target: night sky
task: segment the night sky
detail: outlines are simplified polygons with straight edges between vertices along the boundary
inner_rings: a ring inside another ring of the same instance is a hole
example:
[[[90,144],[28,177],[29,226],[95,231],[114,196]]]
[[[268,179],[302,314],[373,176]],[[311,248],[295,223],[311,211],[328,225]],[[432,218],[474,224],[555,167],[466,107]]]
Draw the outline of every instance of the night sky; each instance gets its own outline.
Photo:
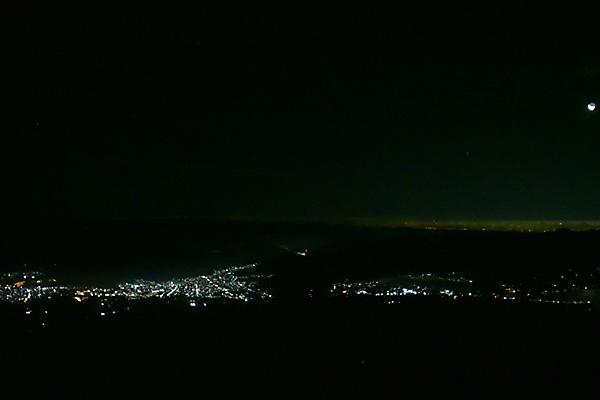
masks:
[[[142,8],[123,5],[75,8],[23,8],[3,13],[7,21],[1,25],[4,105],[0,125],[0,217],[101,218],[307,217],[399,217],[433,219],[600,219],[600,117],[586,108],[589,101],[600,103],[600,51],[595,11],[581,6],[576,10],[541,8],[522,9],[420,5],[411,9],[402,2],[363,6],[309,6],[296,3],[269,7],[220,2],[185,9],[150,2]]]

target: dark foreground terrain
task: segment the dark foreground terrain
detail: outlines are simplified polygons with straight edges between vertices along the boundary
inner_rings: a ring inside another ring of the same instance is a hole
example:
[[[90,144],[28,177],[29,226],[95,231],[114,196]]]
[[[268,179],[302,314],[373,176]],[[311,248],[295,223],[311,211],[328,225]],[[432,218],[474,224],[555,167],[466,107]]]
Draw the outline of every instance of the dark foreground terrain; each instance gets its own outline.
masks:
[[[453,304],[438,302],[391,305],[374,304],[360,300],[318,301],[299,304],[216,304],[200,309],[183,308],[181,304],[139,303],[126,314],[109,318],[95,316],[68,306],[49,307],[48,314],[26,315],[19,305],[3,305],[2,310],[2,379],[12,391],[27,393],[34,388],[46,390],[74,390],[82,394],[102,392],[115,396],[134,394],[176,395],[180,393],[215,394],[231,397],[250,392],[288,396],[299,392],[314,396],[360,393],[374,395],[419,393],[423,396],[456,393],[485,397],[502,397],[513,392],[535,394],[554,392],[589,391],[595,386],[600,352],[598,341],[598,313],[578,307],[484,302]]]

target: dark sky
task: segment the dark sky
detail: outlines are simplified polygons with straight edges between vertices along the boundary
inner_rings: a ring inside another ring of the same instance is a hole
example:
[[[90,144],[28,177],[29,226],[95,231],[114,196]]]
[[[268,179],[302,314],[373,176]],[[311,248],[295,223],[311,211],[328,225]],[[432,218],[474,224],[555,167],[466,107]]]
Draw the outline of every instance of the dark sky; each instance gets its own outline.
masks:
[[[577,10],[540,8],[522,9],[422,5],[411,9],[402,2],[363,6],[254,5],[218,2],[186,10],[151,1],[145,7],[23,8],[5,13],[1,30],[4,73],[2,81],[3,105],[0,142],[1,183],[0,217],[265,217],[400,216],[431,219],[600,219],[600,117],[586,109],[588,101],[600,102],[600,51],[595,11],[581,6]]]

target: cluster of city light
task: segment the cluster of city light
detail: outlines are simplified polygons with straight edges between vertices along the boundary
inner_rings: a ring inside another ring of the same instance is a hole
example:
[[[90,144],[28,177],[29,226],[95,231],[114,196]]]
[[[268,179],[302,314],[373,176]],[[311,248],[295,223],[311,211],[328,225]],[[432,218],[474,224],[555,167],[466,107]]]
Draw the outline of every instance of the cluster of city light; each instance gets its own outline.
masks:
[[[526,285],[508,284],[504,284],[499,291],[495,291],[492,295],[493,298],[503,300],[525,300],[535,302],[558,304],[591,304],[596,303],[600,294],[599,288],[600,278],[600,267],[596,267],[596,271],[578,272],[571,268],[566,271],[560,276],[546,277],[535,277],[540,284],[537,288],[529,287]]]
[[[385,296],[396,296],[419,295],[426,296],[430,295],[445,296],[456,298],[463,296],[474,296],[475,291],[468,288],[473,281],[457,275],[454,273],[443,275],[428,273],[424,274],[417,274],[407,275],[391,280],[360,282],[349,283],[347,282],[339,282],[333,285],[330,294],[334,296],[367,295],[378,297]]]
[[[54,297],[64,296],[72,293],[72,289],[68,287],[56,285],[56,280],[51,278],[47,278],[44,273],[37,271],[30,271],[26,272],[11,272],[3,274],[0,278],[0,300],[11,302],[26,302],[32,299],[50,299]]]
[[[259,265],[256,263],[243,266],[234,266],[217,271],[212,274],[158,282],[142,279],[121,284],[116,287],[94,287],[84,288],[55,285],[56,280],[46,278],[44,274],[40,272],[8,273],[3,275],[0,290],[0,300],[11,302],[26,302],[32,299],[49,299],[53,297],[71,297],[80,303],[92,298],[99,299],[123,298],[130,299],[186,297],[192,299],[209,299],[221,298],[247,301],[251,299],[267,299],[272,296],[264,290],[256,289],[256,281],[266,276],[256,275],[248,275],[240,278],[236,273],[242,270],[249,270]]]
[[[0,300],[12,302],[17,302],[21,301],[26,302],[32,299],[50,299],[54,297],[65,296],[72,293],[72,288],[61,286],[44,286],[24,287],[21,285],[6,285],[0,289]]]
[[[71,298],[78,302],[85,302],[94,298],[103,306],[118,298],[128,300],[149,298],[166,299],[173,298],[186,299],[192,307],[202,303],[199,299],[222,299],[248,301],[256,299],[269,299],[273,296],[265,289],[261,289],[258,284],[262,280],[273,276],[252,274],[252,269],[259,264],[255,263],[243,266],[234,266],[217,271],[212,274],[171,280],[160,282],[142,279],[124,283],[114,287],[91,287],[85,288],[56,285],[56,279],[50,279],[40,272],[31,272],[7,273],[0,277],[0,300],[10,302],[27,302],[33,299],[50,299],[60,297]],[[330,296],[371,296],[389,300],[390,304],[397,301],[392,298],[399,296],[436,296],[454,299],[469,298],[528,301],[561,304],[587,304],[596,303],[600,293],[599,283],[600,275],[600,266],[595,271],[577,272],[570,269],[560,276],[550,277],[535,277],[536,286],[515,283],[498,285],[494,288],[485,289],[471,280],[454,273],[441,274],[427,273],[403,275],[390,279],[359,282],[336,282],[329,292]],[[308,296],[312,297],[312,290]]]
[[[414,282],[420,280],[425,276],[431,280],[436,280],[443,281],[448,279],[443,277],[429,274],[421,276],[417,275],[406,275],[400,282],[396,281],[392,282],[380,281],[356,282],[352,283],[344,282],[335,283],[330,291],[331,295],[336,296],[365,295],[378,297],[383,296],[429,295],[455,296],[455,291],[447,288],[436,288],[435,285],[428,286],[423,284],[417,284]],[[469,282],[468,280],[458,277],[453,277],[452,280],[456,280]]]
[[[131,299],[156,297],[161,298],[177,297],[184,296],[192,299],[203,298],[224,298],[248,301],[255,298],[265,299],[271,297],[267,292],[256,289],[254,282],[237,276],[236,272],[255,267],[257,263],[239,267],[236,266],[217,271],[212,274],[160,282],[138,279],[131,283],[120,284],[114,294]],[[251,278],[257,279],[263,276],[252,275]]]
[[[590,304],[594,303],[585,296],[597,296],[597,285],[592,287],[590,283],[584,284],[573,283],[573,280],[561,275],[562,286],[549,280],[544,282],[545,290],[533,290],[514,284],[501,284],[494,290],[484,290],[477,285],[473,285],[473,280],[459,276],[454,273],[442,275],[428,273],[416,275],[406,275],[390,280],[359,282],[339,282],[333,285],[329,295],[336,296],[371,296],[383,298],[386,302],[391,304],[397,302],[396,300],[385,300],[391,296],[440,296],[454,299],[469,298],[505,300],[517,300],[558,304]],[[585,277],[591,282],[598,279],[595,273]],[[570,294],[572,298],[557,298],[553,295],[559,295]],[[581,274],[573,273],[571,278],[581,278]]]

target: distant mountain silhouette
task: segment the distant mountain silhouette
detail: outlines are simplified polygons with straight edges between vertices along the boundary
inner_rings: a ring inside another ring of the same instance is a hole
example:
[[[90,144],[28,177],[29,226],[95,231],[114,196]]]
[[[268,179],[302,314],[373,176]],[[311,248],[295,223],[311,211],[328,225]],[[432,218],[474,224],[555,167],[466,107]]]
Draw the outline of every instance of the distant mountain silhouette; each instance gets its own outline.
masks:
[[[582,272],[594,270],[600,263],[600,231],[575,232],[565,228],[546,233],[531,233],[487,231],[427,230],[400,228],[370,228],[315,224],[262,222],[160,220],[77,221],[0,221],[4,239],[0,244],[0,267],[5,273],[27,263],[36,270],[36,264],[49,267],[48,276],[87,277],[88,281],[117,279],[122,277],[169,278],[204,272],[227,266],[262,261],[256,272],[276,275],[269,283],[284,297],[307,296],[311,288],[313,297],[327,290],[333,282],[345,280],[355,281],[385,278],[401,274],[429,272],[455,272],[483,282],[493,282],[529,279],[535,274],[548,276],[557,275],[570,268],[576,268]],[[297,250],[308,248],[308,256],[296,255]]]
[[[549,233],[529,233],[507,232],[388,230],[384,235],[378,232],[355,239],[336,242],[329,247],[304,256],[289,254],[271,259],[259,266],[256,271],[275,275],[272,281],[274,292],[285,297],[306,297],[312,288],[313,295],[323,294],[334,282],[344,280],[355,281],[377,279],[412,273],[456,273],[475,280],[482,285],[494,285],[506,282],[529,282],[539,276],[556,277],[573,268],[582,273],[595,272],[600,260],[600,232],[574,232],[567,229]]]

